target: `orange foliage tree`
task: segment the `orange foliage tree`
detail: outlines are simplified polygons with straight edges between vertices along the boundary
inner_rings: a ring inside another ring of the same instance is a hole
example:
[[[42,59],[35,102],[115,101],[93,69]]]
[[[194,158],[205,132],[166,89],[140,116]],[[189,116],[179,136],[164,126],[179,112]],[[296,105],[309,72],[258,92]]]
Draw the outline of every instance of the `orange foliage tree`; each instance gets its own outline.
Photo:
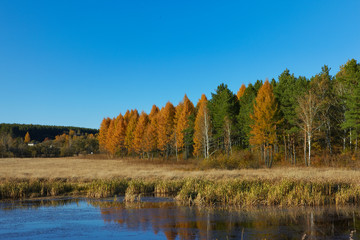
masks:
[[[182,150],[185,147],[184,158],[187,159],[189,155],[189,147],[191,146],[192,134],[191,130],[189,130],[191,122],[190,116],[194,113],[195,109],[193,103],[189,100],[187,96],[185,95],[181,104],[181,108],[179,110],[179,114],[177,109],[176,117],[177,115],[176,128],[175,132],[176,134],[176,146],[178,150]]]
[[[26,132],[24,140],[24,143],[29,143],[31,141],[29,132]]]
[[[100,149],[102,150],[106,150],[106,144],[107,140],[108,130],[111,120],[110,118],[104,118],[100,126],[98,138],[99,142]]]
[[[152,109],[149,115],[149,124],[147,124],[144,135],[143,142],[144,150],[147,154],[149,159],[150,157],[150,153],[154,153],[157,149],[157,145],[158,139],[157,134],[158,124],[159,108],[155,105],[153,105]]]
[[[245,85],[243,84],[242,84],[238,92],[237,93],[237,97],[239,101],[242,96],[243,96],[246,89]]]
[[[115,119],[113,133],[109,136],[110,138],[109,151],[110,149],[111,154],[115,155],[116,154],[123,151],[125,146],[124,147],[124,142],[126,134],[126,128],[124,120],[124,118],[120,113],[119,116]]]
[[[131,110],[129,117],[129,121],[127,125],[126,131],[125,142],[125,146],[127,149],[128,153],[132,153],[134,150],[134,139],[135,131],[137,124],[139,116],[138,112],[135,108],[135,110]]]
[[[134,141],[133,145],[135,152],[139,154],[143,154],[145,150],[144,146],[143,146],[145,131],[149,121],[148,115],[144,112],[142,112],[137,123],[136,129],[134,135]]]
[[[175,112],[175,108],[172,103],[168,102],[165,107],[161,109],[158,121],[158,146],[159,150],[163,151],[164,155],[164,156],[169,157],[171,150],[172,147],[174,143],[174,124]]]
[[[114,141],[115,123],[115,118],[112,118],[110,122],[107,135],[107,139],[106,143],[105,148],[109,154],[110,153],[113,157],[115,154],[115,147],[113,141]]]
[[[254,113],[250,115],[251,119],[253,120],[253,124],[251,126],[252,130],[251,131],[250,144],[257,146],[261,149],[262,157],[267,167],[271,167],[273,159],[273,148],[276,141],[276,125],[281,122],[277,120],[278,114],[278,109],[275,97],[273,91],[274,90],[267,79],[260,89],[255,100],[254,109]]]

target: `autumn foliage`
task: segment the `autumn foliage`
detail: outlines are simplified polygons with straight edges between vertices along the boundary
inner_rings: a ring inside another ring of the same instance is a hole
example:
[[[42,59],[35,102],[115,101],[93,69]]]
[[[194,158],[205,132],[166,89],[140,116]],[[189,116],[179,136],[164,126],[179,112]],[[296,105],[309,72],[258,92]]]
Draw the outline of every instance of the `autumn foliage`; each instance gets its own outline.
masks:
[[[30,136],[29,132],[27,132],[24,139],[24,143],[29,143],[31,139],[30,140]]]
[[[308,166],[324,160],[317,160],[315,152],[331,156],[335,154],[348,154],[352,159],[356,159],[358,148],[358,141],[360,130],[360,65],[353,59],[345,64],[335,76],[330,75],[330,68],[325,65],[320,73],[309,79],[301,76],[296,77],[287,69],[279,75],[278,80],[265,81],[257,80],[254,84],[242,85],[235,95],[226,84],[220,84],[211,95],[209,99],[203,94],[195,107],[186,94],[175,107],[170,101],[160,109],[154,105],[149,114],[142,112],[139,117],[137,109],[129,110],[115,118],[104,118],[101,124],[98,137],[101,150],[106,152],[113,156],[137,156],[144,158],[162,157],[166,158],[187,159],[191,156],[208,160],[222,156],[227,159],[235,159],[233,151],[245,150],[248,159],[260,159],[265,166],[270,167],[277,161],[294,165],[299,163],[303,158],[302,164]]]
[[[207,108],[208,101],[205,95],[206,94],[203,94],[197,105],[198,109],[198,112],[195,120],[194,135],[194,155],[198,157],[202,155],[206,158],[209,156],[209,145],[211,137],[211,124],[208,107]]]
[[[260,89],[255,100],[254,109],[254,113],[250,115],[251,119],[253,120],[250,142],[252,145],[257,146],[261,149],[263,159],[264,159],[266,166],[271,167],[272,163],[272,158],[273,148],[275,144],[277,139],[276,132],[276,127],[279,122],[276,118],[278,113],[275,97],[273,93],[273,89],[268,80],[267,79]]]

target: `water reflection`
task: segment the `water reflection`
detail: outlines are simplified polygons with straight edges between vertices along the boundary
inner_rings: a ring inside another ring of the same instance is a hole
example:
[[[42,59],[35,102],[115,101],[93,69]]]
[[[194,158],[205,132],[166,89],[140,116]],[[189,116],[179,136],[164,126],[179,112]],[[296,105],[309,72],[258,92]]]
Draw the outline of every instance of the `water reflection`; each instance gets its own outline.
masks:
[[[0,203],[0,208],[4,211],[10,211],[14,209],[36,209],[46,207],[63,207],[71,204],[80,208],[86,205],[100,210],[101,217],[105,225],[110,225],[114,227],[113,231],[122,231],[141,232],[168,239],[242,239],[359,239],[359,234],[355,231],[360,229],[360,209],[354,206],[343,207],[295,208],[286,209],[276,208],[227,209],[221,208],[202,208],[179,205],[175,202],[167,199],[151,198],[144,198],[145,202],[135,203],[124,203],[120,197],[117,201],[109,200],[74,199],[63,199],[35,201],[24,201],[4,202]]]
[[[108,223],[112,222],[120,225],[121,227],[139,231],[150,229],[156,234],[162,231],[168,239],[257,239],[349,239],[352,231],[352,238],[357,239],[355,230],[360,228],[359,214],[360,212],[356,207],[346,207],[338,208],[332,207],[310,208],[293,208],[289,209],[273,208],[234,209],[204,208],[180,206],[173,202],[157,203],[151,202],[131,204],[119,203],[111,203],[97,202],[96,205],[100,207],[103,220]]]

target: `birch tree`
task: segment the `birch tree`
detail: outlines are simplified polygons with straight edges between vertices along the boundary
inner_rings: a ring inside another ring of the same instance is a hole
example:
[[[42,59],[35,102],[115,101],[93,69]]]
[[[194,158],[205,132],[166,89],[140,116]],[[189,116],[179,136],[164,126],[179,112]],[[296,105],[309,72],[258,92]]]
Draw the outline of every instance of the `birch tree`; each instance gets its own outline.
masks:
[[[308,157],[304,156],[306,166],[311,166],[311,149],[312,139],[314,131],[320,128],[320,124],[317,120],[317,116],[320,111],[320,100],[316,94],[315,95],[312,89],[311,89],[302,96],[298,98],[298,116],[300,121],[299,126],[304,132],[305,145],[307,141],[308,147],[307,151]]]
[[[208,158],[210,153],[211,126],[211,124],[208,107],[207,108],[208,101],[204,93],[201,97],[197,105],[198,110],[195,121],[194,132],[194,139],[193,137],[194,145],[194,154],[195,156],[199,156],[202,152],[205,158]]]

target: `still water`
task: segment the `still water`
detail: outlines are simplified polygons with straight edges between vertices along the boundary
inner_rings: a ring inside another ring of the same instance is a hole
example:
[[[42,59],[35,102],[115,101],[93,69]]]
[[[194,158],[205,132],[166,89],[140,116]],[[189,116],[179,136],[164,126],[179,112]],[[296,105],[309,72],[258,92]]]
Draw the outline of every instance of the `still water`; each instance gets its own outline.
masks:
[[[337,208],[333,207],[305,208],[256,208],[246,209],[224,208],[203,208],[180,205],[170,199],[149,197],[143,198],[141,203],[123,203],[121,198],[108,200],[74,199],[55,199],[49,200],[0,202],[0,239],[355,239],[359,239],[360,229],[360,209],[354,206]]]

